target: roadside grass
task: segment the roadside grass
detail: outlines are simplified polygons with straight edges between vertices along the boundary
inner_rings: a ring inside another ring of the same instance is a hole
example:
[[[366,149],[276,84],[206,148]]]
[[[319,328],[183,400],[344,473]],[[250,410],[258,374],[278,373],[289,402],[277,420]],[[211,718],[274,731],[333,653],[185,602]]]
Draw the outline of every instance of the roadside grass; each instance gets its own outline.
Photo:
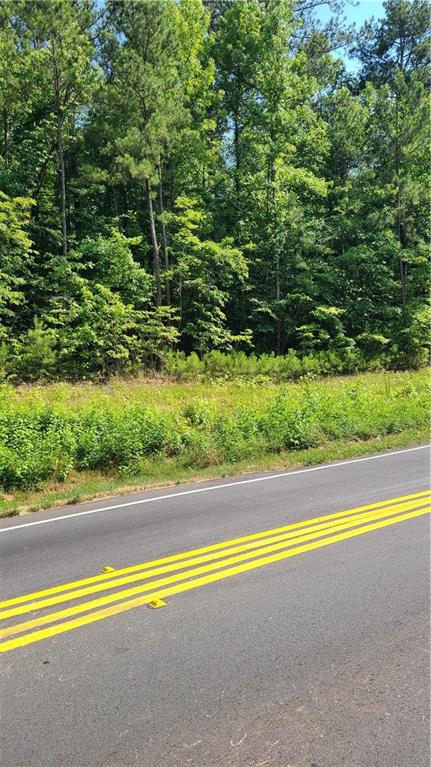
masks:
[[[244,382],[201,384],[176,384],[160,378],[131,380],[119,379],[102,386],[86,383],[13,388],[9,386],[0,387],[0,517],[148,488],[226,476],[246,472],[298,467],[424,443],[429,438],[429,370],[409,372],[363,374],[347,377],[309,379],[287,384]]]

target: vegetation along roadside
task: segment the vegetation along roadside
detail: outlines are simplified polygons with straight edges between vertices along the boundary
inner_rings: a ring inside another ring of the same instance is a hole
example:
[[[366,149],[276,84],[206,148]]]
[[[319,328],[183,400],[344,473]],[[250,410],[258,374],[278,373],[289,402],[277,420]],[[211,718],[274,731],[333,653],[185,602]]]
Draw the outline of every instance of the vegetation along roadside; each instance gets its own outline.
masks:
[[[2,489],[0,514],[8,515],[133,489],[242,472],[323,462],[426,441],[428,434],[428,369],[410,372],[369,373],[348,377],[308,379],[282,384],[247,381],[183,384],[155,379],[112,379],[108,385],[100,386],[88,383],[35,386],[20,389],[5,385],[0,389],[0,485]]]

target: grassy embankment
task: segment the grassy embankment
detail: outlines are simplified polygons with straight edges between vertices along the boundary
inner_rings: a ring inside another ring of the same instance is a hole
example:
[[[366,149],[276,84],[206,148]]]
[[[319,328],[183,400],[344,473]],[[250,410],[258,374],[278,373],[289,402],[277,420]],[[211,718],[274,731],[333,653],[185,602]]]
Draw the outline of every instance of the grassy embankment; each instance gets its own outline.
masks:
[[[220,476],[254,470],[289,468],[417,444],[428,440],[428,370],[410,372],[361,374],[356,376],[309,380],[286,384],[239,382],[186,385],[154,379],[112,380],[105,386],[89,384],[61,384],[15,388],[4,386],[0,388],[0,515],[6,515],[146,487]]]

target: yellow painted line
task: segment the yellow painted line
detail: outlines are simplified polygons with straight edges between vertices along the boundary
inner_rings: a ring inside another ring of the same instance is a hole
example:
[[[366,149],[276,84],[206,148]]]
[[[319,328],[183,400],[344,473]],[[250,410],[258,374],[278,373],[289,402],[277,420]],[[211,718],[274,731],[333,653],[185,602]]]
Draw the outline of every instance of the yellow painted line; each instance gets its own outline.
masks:
[[[249,554],[244,555],[241,559],[253,558],[273,550],[271,543],[282,542],[282,547],[292,546],[296,542],[320,537],[338,529],[360,524],[376,518],[375,512],[334,521],[328,525],[324,524],[310,528],[303,528],[299,537],[297,531],[293,531],[289,534],[264,539],[264,545],[261,540],[232,548],[226,551],[212,553],[201,557],[188,560],[186,564],[180,564],[182,568],[197,564],[201,564],[215,558],[224,557],[223,561],[217,563],[214,567],[222,568],[233,561],[238,561],[238,557],[225,559],[226,555],[246,550]],[[77,614],[103,605],[110,601],[118,601],[134,594],[150,590],[156,585],[162,585],[186,579],[197,573],[207,572],[209,568],[205,566],[195,570],[189,570],[174,577],[172,576],[145,584],[139,587],[118,592],[113,596],[85,602],[73,607],[38,617],[17,625],[0,630],[0,638],[22,631]],[[5,619],[27,612],[32,612],[47,606],[45,601],[10,609],[0,614],[1,619]],[[134,582],[150,575],[158,575],[171,570],[178,571],[178,567],[176,563],[150,571],[145,576],[141,574],[133,576]],[[62,597],[57,598],[60,603],[69,600],[73,595],[66,594],[66,598]],[[389,509],[380,512],[379,516],[388,516]],[[417,501],[413,506],[417,507]]]
[[[204,563],[212,560],[226,557],[244,551],[252,552],[244,557],[247,558],[259,555],[253,550],[264,547],[268,550],[272,550],[271,544],[281,543],[285,548],[292,537],[294,542],[298,537],[298,529],[277,536],[267,537],[229,548],[187,559],[180,564],[173,563],[130,575],[107,582],[96,584],[36,601],[15,606],[0,612],[0,620],[23,614],[55,605],[78,599],[97,593],[103,592],[165,573],[175,571]],[[345,528],[354,524],[359,524],[372,518],[386,516],[415,508],[424,503],[425,498],[413,500],[405,503],[334,520],[309,527],[301,528],[301,538],[305,538],[305,533],[309,536],[320,536],[335,527]],[[185,573],[181,574],[177,577],[183,579],[189,577],[189,570]],[[216,563],[215,567],[224,567],[224,562]]]
[[[431,490],[427,490],[355,508],[286,525],[276,528],[244,536],[154,560],[115,570],[115,578],[126,574],[148,569],[160,565],[171,562],[178,562],[207,552],[220,550],[237,544],[262,538],[287,531],[318,524],[324,521],[336,519],[363,512],[397,504],[410,500],[430,497]],[[34,601],[40,598],[95,583],[112,580],[113,574],[109,572],[45,589],[9,599],[0,602],[0,609],[30,601]],[[113,585],[106,588],[113,588]]]
[[[231,557],[222,561],[199,567],[180,574],[159,579],[155,581],[83,603],[52,613],[47,614],[0,630],[0,638],[20,633],[66,618],[120,601],[127,598],[165,586],[167,587],[184,579],[204,575],[217,569],[223,568],[222,573],[229,565],[235,565],[251,558],[249,552]],[[286,545],[294,547],[294,550],[305,543],[325,535],[347,529],[352,527],[351,522],[344,522],[327,530],[323,533],[302,535],[290,540],[287,544],[283,541],[275,545],[262,547],[253,553],[254,562],[258,556],[263,556],[281,549],[286,549]],[[368,515],[366,520],[361,519],[361,524],[368,521],[376,521],[376,516]],[[417,510],[413,513],[428,513],[430,506],[423,509]],[[363,529],[356,525],[354,529],[359,530]],[[398,519],[401,515],[393,518]]]
[[[148,595],[100,610],[35,632],[0,643],[0,652],[5,652],[34,643],[121,613],[146,604],[156,599],[164,599],[169,596],[194,589],[204,585],[290,558],[294,556],[358,536],[429,513],[428,509],[422,509],[390,518],[381,520],[365,526],[334,535],[330,537],[299,546],[292,549],[230,568],[152,593]]]

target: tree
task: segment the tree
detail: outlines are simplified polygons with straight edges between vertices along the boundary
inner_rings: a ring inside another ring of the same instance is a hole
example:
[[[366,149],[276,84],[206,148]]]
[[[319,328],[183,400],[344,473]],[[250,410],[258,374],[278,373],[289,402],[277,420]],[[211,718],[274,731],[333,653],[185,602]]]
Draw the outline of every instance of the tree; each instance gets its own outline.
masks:
[[[68,249],[67,204],[67,185],[65,157],[65,133],[69,137],[73,133],[75,121],[80,110],[87,104],[96,83],[96,71],[92,64],[94,53],[94,47],[91,35],[93,21],[92,0],[32,0],[31,3],[19,2],[14,13],[13,24],[17,26],[27,45],[36,53],[31,59],[43,79],[46,100],[55,125],[55,145],[58,166],[62,253],[66,258]]]
[[[132,250],[139,245],[139,238],[127,238],[116,230],[112,230],[107,237],[87,238],[82,241],[78,250],[70,253],[72,264],[55,275],[56,294],[52,289],[51,301],[40,316],[45,330],[56,333],[56,349],[58,353],[58,363],[67,374],[85,376],[100,375],[105,376],[116,370],[133,371],[140,365],[155,365],[178,337],[170,310],[165,307],[155,309],[152,305],[153,277],[140,267],[133,257]]]
[[[426,0],[386,0],[384,19],[371,21],[354,35],[341,19],[343,0],[326,2],[337,18],[322,26],[315,13],[323,0],[48,0],[0,0],[0,334],[7,375],[34,380],[39,376],[95,376],[159,365],[172,345],[201,354],[212,349],[253,348],[259,353],[332,353],[393,366],[421,363],[426,357],[429,220],[429,27]],[[348,41],[360,67],[356,72],[348,71],[338,52]]]
[[[365,23],[360,32],[353,51],[362,63],[361,82],[369,81],[376,85],[393,82],[399,71],[407,77],[414,74],[426,82],[429,82],[430,44],[429,4],[424,0],[388,0],[384,3],[385,15],[381,21],[371,20]]]
[[[250,261],[250,278],[253,288],[243,305],[243,309],[251,319],[258,347],[283,352],[288,343],[295,343],[295,321],[292,315],[290,293],[296,294],[298,289],[293,272],[296,260],[304,260],[298,240],[298,232],[310,214],[314,218],[317,200],[326,192],[325,181],[319,177],[326,148],[325,128],[312,103],[318,83],[307,73],[303,54],[292,55],[290,43],[295,24],[292,3],[281,0],[266,3],[238,1],[231,5],[219,27],[219,53],[216,59],[220,72],[220,86],[225,89],[224,107],[226,115],[223,127],[226,147],[233,152],[226,158],[232,177],[232,187],[227,202],[236,239],[241,248],[253,242],[252,257]]]
[[[375,91],[369,83],[364,90],[370,100],[371,108],[368,130],[370,159],[375,158],[375,184],[386,191],[385,211],[391,217],[396,238],[403,325],[409,324],[408,300],[415,297],[409,293],[409,271],[422,261],[417,251],[427,239],[429,199],[424,173],[426,166],[425,152],[429,142],[426,129],[429,104],[425,84],[429,79],[429,7],[423,0],[388,0],[385,4],[386,17],[379,23],[370,22],[362,29],[357,50],[363,65],[361,76],[362,82],[366,79],[373,83]]]
[[[33,244],[26,231],[26,226],[29,220],[30,211],[34,201],[26,198],[10,198],[0,191],[0,340],[7,338],[10,330],[18,328],[20,315],[25,307],[25,282],[29,279]]]
[[[158,184],[162,159],[171,134],[183,124],[187,117],[183,105],[182,86],[175,57],[179,44],[177,25],[179,12],[176,4],[167,0],[135,0],[127,4],[113,0],[108,6],[115,29],[125,41],[114,40],[112,84],[126,115],[126,134],[116,141],[119,166],[140,186],[144,189],[153,259],[157,306],[161,305],[161,283],[160,250],[156,229],[156,223],[151,186]]]
[[[231,349],[233,342],[249,341],[249,333],[243,333],[236,336],[229,330],[225,308],[229,298],[229,290],[233,287],[236,291],[243,284],[247,276],[247,263],[241,251],[234,247],[232,239],[227,238],[218,243],[205,238],[210,225],[207,216],[199,207],[199,199],[181,197],[177,199],[175,221],[177,230],[173,238],[176,258],[176,265],[172,271],[173,280],[178,294],[180,317],[180,330],[184,346],[190,351],[206,352],[213,348]]]

